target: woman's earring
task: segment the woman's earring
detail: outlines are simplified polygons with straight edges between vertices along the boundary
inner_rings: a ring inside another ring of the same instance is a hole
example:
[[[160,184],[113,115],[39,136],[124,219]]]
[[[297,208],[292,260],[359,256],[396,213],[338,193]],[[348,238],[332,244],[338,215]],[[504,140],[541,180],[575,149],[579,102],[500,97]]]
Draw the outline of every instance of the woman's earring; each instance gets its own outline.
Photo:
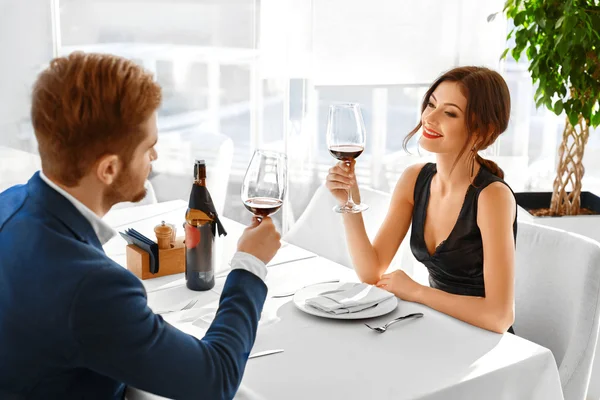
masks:
[[[472,158],[471,163],[471,171],[470,176],[472,179],[474,172],[474,158]]]
[[[472,154],[471,161],[471,170],[470,174],[471,178],[473,177],[474,173],[474,163],[476,151],[474,146],[472,149],[473,156]]]

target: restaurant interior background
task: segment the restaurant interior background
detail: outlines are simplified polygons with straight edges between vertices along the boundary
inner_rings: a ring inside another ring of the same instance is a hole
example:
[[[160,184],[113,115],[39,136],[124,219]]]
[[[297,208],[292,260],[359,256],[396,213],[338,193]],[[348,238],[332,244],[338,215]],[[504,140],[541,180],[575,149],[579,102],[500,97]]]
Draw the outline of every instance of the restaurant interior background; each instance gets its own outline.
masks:
[[[47,66],[50,58],[77,50],[112,53],[131,58],[152,72],[163,88],[164,100],[159,112],[158,158],[151,179],[158,200],[188,199],[194,158],[205,158],[217,205],[228,218],[247,223],[251,216],[240,200],[240,186],[254,148],[274,149],[288,154],[289,186],[285,205],[275,218],[282,232],[287,232],[301,214],[335,161],[329,153],[325,141],[328,106],[335,102],[360,102],[367,130],[366,148],[357,163],[359,184],[389,192],[406,166],[431,157],[412,140],[409,155],[402,148],[403,137],[417,124],[423,94],[431,82],[443,71],[459,65],[483,65],[499,70],[509,84],[513,100],[510,127],[484,155],[497,161],[506,173],[506,179],[515,191],[549,191],[554,178],[557,149],[565,119],[543,108],[536,109],[526,59],[499,61],[510,26],[501,13],[491,21],[486,17],[503,9],[503,0],[370,0],[367,7],[359,0],[0,0],[0,52],[4,55],[0,62],[0,146],[14,151],[13,156],[0,159],[0,191],[13,184],[25,182],[39,166],[35,139],[29,117],[30,90],[38,72]],[[600,131],[592,132],[586,149],[584,190],[600,193]]]

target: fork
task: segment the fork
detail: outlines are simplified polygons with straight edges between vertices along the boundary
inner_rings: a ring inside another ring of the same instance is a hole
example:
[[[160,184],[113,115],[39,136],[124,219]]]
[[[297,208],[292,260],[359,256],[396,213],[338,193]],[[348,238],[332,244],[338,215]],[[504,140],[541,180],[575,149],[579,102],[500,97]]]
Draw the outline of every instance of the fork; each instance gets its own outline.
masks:
[[[412,313],[392,320],[385,324],[381,326],[375,327],[373,327],[365,323],[364,325],[371,329],[372,330],[381,333],[385,332],[388,328],[390,326],[393,324],[406,319],[415,318],[420,318],[424,316],[424,314],[422,313]]]
[[[158,312],[155,312],[155,314],[165,314],[180,311],[184,311],[193,308],[198,301],[197,297],[196,299],[193,299],[180,309],[172,310],[162,310]]]

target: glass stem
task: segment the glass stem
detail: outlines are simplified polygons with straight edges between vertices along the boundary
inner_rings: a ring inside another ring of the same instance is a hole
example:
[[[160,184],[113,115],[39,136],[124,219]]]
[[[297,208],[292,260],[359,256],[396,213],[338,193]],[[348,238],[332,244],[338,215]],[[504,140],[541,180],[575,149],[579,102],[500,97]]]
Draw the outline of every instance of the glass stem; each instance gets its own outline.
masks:
[[[348,198],[346,203],[346,207],[352,208],[355,204],[352,197],[352,188],[351,188],[349,189],[348,190]],[[346,162],[346,164],[349,168],[351,164],[350,162]]]

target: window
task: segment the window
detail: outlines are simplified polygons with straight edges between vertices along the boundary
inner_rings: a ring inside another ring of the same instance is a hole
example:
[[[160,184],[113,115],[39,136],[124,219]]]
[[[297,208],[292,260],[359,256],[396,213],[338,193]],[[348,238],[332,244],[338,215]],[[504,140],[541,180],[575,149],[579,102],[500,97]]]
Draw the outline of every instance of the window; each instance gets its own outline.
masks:
[[[289,160],[289,199],[275,219],[284,232],[299,216],[335,161],[324,144],[328,106],[335,101],[360,102],[368,133],[367,148],[358,160],[360,184],[391,192],[405,166],[431,156],[419,149],[414,140],[409,144],[410,156],[401,149],[404,136],[418,123],[423,93],[439,73],[456,65],[487,65],[503,72],[512,93],[512,116],[509,128],[486,154],[499,162],[514,190],[550,190],[564,118],[533,106],[533,92],[525,61],[498,63],[507,30],[506,21],[500,16],[488,23],[486,16],[502,9],[503,1],[452,0],[448,1],[334,0],[324,2],[298,0],[37,0],[39,7],[11,1],[0,18],[0,48],[11,62],[1,65],[3,106],[0,110],[0,148],[5,155],[0,162],[0,189],[26,180],[39,165],[29,117],[29,91],[37,73],[56,54],[67,54],[76,50],[107,52],[129,57],[153,72],[164,91],[164,101],[159,112],[159,155],[151,180],[160,201],[188,198],[195,158],[207,159],[208,181],[215,200],[225,216],[247,223],[251,217],[239,199],[241,183],[253,149],[260,147],[287,152]],[[590,155],[600,151],[600,135],[593,131],[587,147],[585,189],[600,192],[600,162]],[[6,162],[10,150],[12,162]]]

